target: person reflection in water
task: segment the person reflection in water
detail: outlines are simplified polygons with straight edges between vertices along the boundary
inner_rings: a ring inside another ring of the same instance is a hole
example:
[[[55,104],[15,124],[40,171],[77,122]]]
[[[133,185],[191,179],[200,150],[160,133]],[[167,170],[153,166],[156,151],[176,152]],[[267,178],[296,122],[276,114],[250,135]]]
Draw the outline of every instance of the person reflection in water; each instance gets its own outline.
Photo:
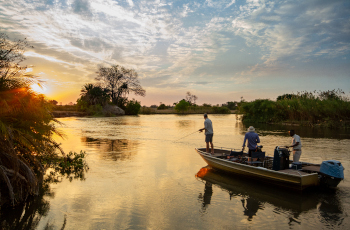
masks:
[[[260,201],[258,201],[253,198],[250,197],[246,199],[247,200],[243,199],[241,200],[243,208],[244,208],[244,215],[248,216],[248,220],[251,221],[252,221],[253,216],[255,216],[258,210],[261,209],[261,205]]]
[[[203,201],[202,202],[202,210],[205,211],[209,204],[210,204],[212,195],[213,194],[212,183],[211,183],[207,181],[206,182],[204,192],[204,193],[203,197],[200,193],[199,198],[199,200]]]

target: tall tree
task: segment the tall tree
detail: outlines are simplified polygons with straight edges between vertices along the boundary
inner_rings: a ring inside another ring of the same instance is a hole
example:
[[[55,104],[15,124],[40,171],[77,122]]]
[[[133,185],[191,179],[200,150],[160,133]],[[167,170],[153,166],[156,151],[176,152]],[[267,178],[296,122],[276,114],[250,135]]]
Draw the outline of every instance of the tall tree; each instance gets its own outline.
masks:
[[[43,95],[33,92],[29,85],[36,82],[34,77],[26,74],[26,67],[19,64],[26,58],[23,55],[25,48],[29,46],[25,40],[14,41],[10,41],[5,34],[0,34],[0,183],[5,186],[1,188],[0,195],[1,199],[8,195],[13,204],[16,200],[18,201],[25,200],[29,194],[38,194],[38,186],[44,174],[44,169],[41,160],[54,154],[57,149],[63,152],[53,138],[53,134],[63,135],[54,126],[59,122],[53,118],[50,112],[51,104],[45,99]]]
[[[96,79],[102,87],[108,89],[111,98],[113,103],[118,104],[122,101],[125,101],[125,99],[130,92],[134,93],[136,95],[145,96],[146,91],[142,88],[138,79],[138,75],[136,71],[132,69],[127,69],[119,65],[114,65],[111,67],[100,67],[97,73],[98,75]]]
[[[110,97],[108,94],[108,90],[106,89],[104,89],[99,86],[93,85],[95,84],[87,83],[89,84],[85,84],[81,90],[81,99],[82,99],[88,103],[90,105],[94,105],[98,104],[103,105],[107,103],[110,99]]]
[[[19,64],[25,60],[23,53],[26,48],[31,47],[26,40],[11,41],[6,34],[0,32],[0,90],[6,90],[10,88],[20,88],[31,84],[38,80],[33,76],[25,73],[27,66],[22,66]]]
[[[190,105],[194,105],[196,101],[198,98],[197,96],[192,94],[188,91],[186,94],[186,101],[189,102]]]

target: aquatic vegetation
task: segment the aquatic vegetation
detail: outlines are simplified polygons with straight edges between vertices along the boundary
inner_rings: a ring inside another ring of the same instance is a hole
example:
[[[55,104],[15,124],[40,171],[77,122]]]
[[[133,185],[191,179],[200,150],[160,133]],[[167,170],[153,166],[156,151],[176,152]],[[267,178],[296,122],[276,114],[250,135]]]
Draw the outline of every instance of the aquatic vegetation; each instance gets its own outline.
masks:
[[[242,120],[250,122],[292,122],[308,126],[320,125],[321,126],[333,128],[340,127],[349,127],[350,115],[350,103],[349,99],[343,96],[344,92],[340,90],[332,90],[330,91],[322,91],[318,93],[314,92],[303,92],[293,95],[282,96],[278,97],[276,101],[265,99],[261,99],[250,102],[242,102],[239,107],[239,112],[244,114]]]

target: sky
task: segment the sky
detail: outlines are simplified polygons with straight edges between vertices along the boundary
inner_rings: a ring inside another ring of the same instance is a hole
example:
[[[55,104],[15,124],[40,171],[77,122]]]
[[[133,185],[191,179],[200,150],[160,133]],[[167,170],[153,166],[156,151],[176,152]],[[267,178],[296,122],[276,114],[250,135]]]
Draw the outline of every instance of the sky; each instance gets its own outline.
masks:
[[[196,1],[166,0],[0,0],[0,32],[6,33],[12,40],[26,38],[33,47],[27,50],[25,64],[29,66],[28,70],[45,82],[45,93],[49,99],[54,99],[65,104],[76,101],[84,84],[95,82],[96,72],[100,66],[120,65],[137,70],[141,85],[146,91],[146,97],[129,96],[140,101],[142,105],[172,104],[183,99],[188,91],[198,97],[197,104],[220,104],[230,101],[265,99],[275,100],[280,94],[341,89],[349,96],[350,89],[350,0],[286,0],[276,1],[254,0],[200,0]]]

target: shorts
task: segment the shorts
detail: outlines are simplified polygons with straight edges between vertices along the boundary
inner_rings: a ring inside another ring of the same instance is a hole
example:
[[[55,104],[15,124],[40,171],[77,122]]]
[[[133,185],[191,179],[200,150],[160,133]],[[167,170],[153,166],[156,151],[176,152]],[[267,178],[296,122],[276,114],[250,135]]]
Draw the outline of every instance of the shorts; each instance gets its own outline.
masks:
[[[205,136],[206,136],[205,138],[205,142],[208,143],[208,142],[212,142],[213,136],[213,134],[206,134]]]
[[[255,150],[257,149],[249,149],[248,152],[248,156],[251,157],[252,153],[253,152],[257,151]]]

